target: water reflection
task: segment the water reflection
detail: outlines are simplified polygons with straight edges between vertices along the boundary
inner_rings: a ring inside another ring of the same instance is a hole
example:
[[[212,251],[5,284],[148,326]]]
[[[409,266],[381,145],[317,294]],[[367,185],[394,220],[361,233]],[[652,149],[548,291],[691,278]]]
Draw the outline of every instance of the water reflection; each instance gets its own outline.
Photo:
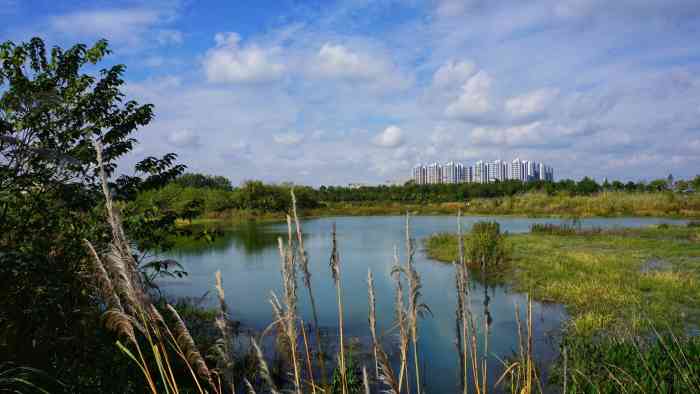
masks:
[[[243,252],[244,256],[254,256],[262,254],[267,248],[277,248],[277,237],[287,237],[286,232],[282,232],[275,226],[252,221],[230,226],[197,226],[193,228],[193,233],[197,234],[206,231],[212,235],[211,239],[207,240],[201,237],[182,237],[177,240],[176,245],[176,249],[179,254],[190,257],[193,256],[201,256],[215,252],[224,252],[232,248]]]

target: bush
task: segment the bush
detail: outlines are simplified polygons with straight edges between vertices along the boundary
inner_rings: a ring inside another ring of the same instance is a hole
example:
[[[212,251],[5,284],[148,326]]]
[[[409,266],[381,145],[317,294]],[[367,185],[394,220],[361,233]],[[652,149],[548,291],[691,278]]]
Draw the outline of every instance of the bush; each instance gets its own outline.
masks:
[[[490,222],[482,221],[474,224],[472,228],[471,235],[468,239],[466,249],[468,254],[467,256],[471,265],[477,265],[485,269],[491,267],[497,266],[506,261],[509,255],[504,235],[500,233],[500,225],[496,222]]]

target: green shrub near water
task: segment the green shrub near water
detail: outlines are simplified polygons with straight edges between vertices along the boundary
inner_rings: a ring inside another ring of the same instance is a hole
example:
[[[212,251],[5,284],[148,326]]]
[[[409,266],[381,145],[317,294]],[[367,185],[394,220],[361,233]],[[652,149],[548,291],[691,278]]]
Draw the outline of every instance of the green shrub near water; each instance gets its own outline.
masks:
[[[466,250],[468,262],[472,265],[487,269],[500,265],[507,259],[509,254],[504,235],[500,231],[500,227],[499,223],[482,221],[474,224],[466,244]]]

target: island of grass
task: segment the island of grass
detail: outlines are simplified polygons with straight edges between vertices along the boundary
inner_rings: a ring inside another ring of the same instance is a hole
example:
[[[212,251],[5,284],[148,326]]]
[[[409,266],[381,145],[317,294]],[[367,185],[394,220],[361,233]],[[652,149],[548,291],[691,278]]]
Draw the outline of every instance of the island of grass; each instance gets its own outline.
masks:
[[[634,229],[588,230],[562,229],[557,227],[541,227],[536,231],[525,234],[511,234],[503,237],[509,256],[496,266],[489,268],[489,278],[510,287],[515,291],[529,293],[535,300],[564,304],[571,318],[566,329],[569,334],[578,335],[644,333],[654,327],[660,329],[670,328],[678,332],[697,328],[700,321],[700,229],[693,226],[662,226]],[[459,260],[457,234],[436,234],[425,240],[427,254],[433,259],[449,263]],[[472,234],[464,234],[467,250]]]

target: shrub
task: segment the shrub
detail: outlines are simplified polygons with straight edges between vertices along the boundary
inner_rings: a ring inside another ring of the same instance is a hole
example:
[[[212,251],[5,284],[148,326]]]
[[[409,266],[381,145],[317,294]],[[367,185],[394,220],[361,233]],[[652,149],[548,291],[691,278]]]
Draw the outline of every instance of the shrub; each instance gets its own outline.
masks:
[[[487,268],[499,265],[506,260],[509,254],[507,248],[505,238],[501,233],[499,223],[495,222],[490,222],[482,221],[474,224],[472,228],[471,234],[467,241],[467,251],[470,264],[479,266],[482,268]]]

